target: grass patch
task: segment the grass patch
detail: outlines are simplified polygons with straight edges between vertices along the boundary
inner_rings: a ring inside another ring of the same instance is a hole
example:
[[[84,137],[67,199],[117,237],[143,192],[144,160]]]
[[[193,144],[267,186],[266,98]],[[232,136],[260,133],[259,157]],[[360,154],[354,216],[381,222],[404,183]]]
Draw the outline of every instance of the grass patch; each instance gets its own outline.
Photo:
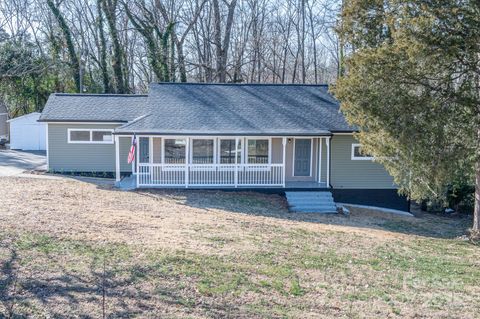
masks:
[[[100,317],[104,309],[108,317],[197,318],[253,318],[388,317],[475,318],[480,307],[480,290],[477,285],[480,274],[480,247],[457,239],[448,239],[463,231],[466,220],[437,220],[430,217],[409,219],[352,210],[350,217],[290,214],[285,212],[283,200],[278,196],[244,193],[155,191],[119,192],[76,181],[51,181],[16,179],[14,183],[0,183],[0,193],[5,194],[0,210],[0,317],[9,317],[11,308],[17,317]]]

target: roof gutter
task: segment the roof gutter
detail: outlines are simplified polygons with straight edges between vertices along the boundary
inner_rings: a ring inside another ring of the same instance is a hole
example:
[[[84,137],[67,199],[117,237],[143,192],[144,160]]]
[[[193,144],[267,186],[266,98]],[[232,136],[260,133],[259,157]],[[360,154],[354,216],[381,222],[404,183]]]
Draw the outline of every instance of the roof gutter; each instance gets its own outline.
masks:
[[[189,132],[185,133],[175,132],[160,132],[138,131],[114,131],[113,134],[116,135],[148,135],[171,136],[254,136],[277,137],[287,137],[296,136],[309,137],[328,136],[332,136],[331,132],[315,133],[300,133],[296,132],[292,133],[284,133],[280,134],[276,133],[265,133],[251,132],[247,133],[243,132],[228,132],[230,133],[220,132],[209,133],[201,132]]]
[[[338,130],[336,131],[331,131],[332,135],[351,134],[352,134],[360,132],[359,130]]]
[[[55,123],[89,123],[104,124],[102,123],[109,124],[121,124],[126,123],[129,121],[121,120],[113,120],[109,121],[103,120],[73,120],[69,119],[55,120],[44,119],[40,119],[36,121],[38,122]]]

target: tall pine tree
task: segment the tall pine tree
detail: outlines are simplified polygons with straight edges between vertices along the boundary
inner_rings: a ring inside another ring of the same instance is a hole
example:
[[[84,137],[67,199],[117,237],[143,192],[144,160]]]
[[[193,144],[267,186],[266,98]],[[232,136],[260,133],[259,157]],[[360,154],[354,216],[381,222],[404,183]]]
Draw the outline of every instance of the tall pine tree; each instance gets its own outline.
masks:
[[[445,200],[445,186],[459,179],[476,184],[473,231],[478,234],[480,227],[480,22],[480,3],[472,0],[454,0],[450,1],[432,0],[352,0],[344,4],[339,35],[348,45],[351,53],[346,62],[346,74],[338,80],[334,91],[349,122],[360,129],[358,136],[366,152],[373,154],[394,177],[402,192],[417,200],[428,199]]]

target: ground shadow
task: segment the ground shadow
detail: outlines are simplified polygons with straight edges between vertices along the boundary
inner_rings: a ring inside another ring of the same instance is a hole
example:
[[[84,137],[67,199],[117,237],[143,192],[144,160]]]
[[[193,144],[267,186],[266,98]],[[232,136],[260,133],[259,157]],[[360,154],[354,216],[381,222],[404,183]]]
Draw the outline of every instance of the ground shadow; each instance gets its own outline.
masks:
[[[472,222],[472,217],[467,215],[446,215],[425,213],[414,207],[413,210],[415,217],[407,217],[376,211],[372,209],[350,208],[350,215],[307,213],[291,213],[288,209],[288,204],[283,194],[268,194],[269,190],[257,191],[229,190],[231,191],[211,190],[177,189],[139,189],[131,191],[141,196],[157,198],[171,198],[179,205],[183,205],[201,210],[219,210],[236,213],[293,221],[324,224],[355,228],[374,229],[406,234],[437,238],[454,238],[465,235]],[[95,185],[99,189],[114,192],[126,192],[115,187],[112,179],[104,178],[62,175],[62,177]]]
[[[82,262],[86,263],[86,267],[76,266],[70,259],[73,254],[63,255],[34,248],[40,243],[33,243],[33,247],[29,247],[16,253],[17,238],[0,241],[0,248],[9,253],[0,252],[0,318],[18,318],[43,317],[46,311],[51,318],[129,318],[148,314],[158,318],[168,317],[175,310],[202,316],[207,315],[217,318],[223,318],[227,314],[241,311],[232,303],[226,303],[220,300],[199,295],[195,288],[178,286],[178,277],[163,273],[159,265],[146,265],[131,258],[119,261],[113,256],[105,255],[99,250],[81,257]],[[35,256],[33,265],[31,257]]]
[[[412,211],[416,217],[397,215],[372,209],[351,207],[349,216],[338,214],[301,213],[293,213],[288,211],[288,204],[284,196],[277,194],[268,194],[257,192],[235,192],[211,190],[168,190],[144,189],[135,191],[141,196],[162,197],[177,199],[179,204],[204,210],[215,209],[250,215],[268,217],[293,221],[334,225],[357,228],[375,229],[412,235],[439,238],[454,238],[465,234],[471,222],[471,216],[462,215],[446,216],[425,213],[414,207]]]

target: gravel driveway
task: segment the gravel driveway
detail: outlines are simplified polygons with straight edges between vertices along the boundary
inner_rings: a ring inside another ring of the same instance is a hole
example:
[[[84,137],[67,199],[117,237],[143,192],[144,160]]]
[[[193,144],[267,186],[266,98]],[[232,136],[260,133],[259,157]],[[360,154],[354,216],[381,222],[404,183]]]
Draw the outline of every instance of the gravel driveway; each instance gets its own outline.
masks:
[[[24,151],[4,150],[0,150],[0,176],[11,176],[18,175],[28,170],[46,170],[46,155],[45,151]]]

